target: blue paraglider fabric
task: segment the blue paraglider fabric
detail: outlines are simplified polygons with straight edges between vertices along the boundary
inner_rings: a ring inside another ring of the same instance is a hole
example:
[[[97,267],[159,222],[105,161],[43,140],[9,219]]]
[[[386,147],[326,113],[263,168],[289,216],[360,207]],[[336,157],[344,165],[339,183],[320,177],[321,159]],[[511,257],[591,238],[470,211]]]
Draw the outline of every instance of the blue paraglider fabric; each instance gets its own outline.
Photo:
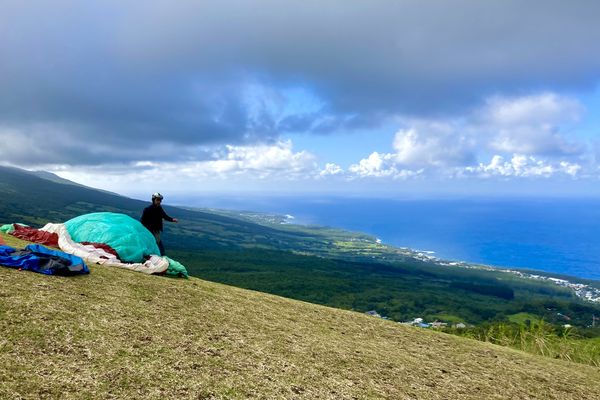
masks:
[[[24,250],[18,250],[9,246],[0,246],[0,265],[20,269],[36,272],[48,275],[61,275],[66,276],[70,275],[89,274],[89,269],[81,258],[56,250],[49,249],[43,246],[36,244],[27,245]]]

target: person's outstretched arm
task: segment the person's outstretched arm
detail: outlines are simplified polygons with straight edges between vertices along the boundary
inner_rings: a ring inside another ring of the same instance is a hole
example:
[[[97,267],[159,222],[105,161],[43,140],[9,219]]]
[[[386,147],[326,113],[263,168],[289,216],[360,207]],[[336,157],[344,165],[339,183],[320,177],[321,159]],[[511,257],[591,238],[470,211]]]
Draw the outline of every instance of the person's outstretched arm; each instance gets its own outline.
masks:
[[[166,214],[166,213],[162,207],[161,206],[162,214],[162,218],[170,222],[178,223],[178,219],[177,218],[173,218]]]

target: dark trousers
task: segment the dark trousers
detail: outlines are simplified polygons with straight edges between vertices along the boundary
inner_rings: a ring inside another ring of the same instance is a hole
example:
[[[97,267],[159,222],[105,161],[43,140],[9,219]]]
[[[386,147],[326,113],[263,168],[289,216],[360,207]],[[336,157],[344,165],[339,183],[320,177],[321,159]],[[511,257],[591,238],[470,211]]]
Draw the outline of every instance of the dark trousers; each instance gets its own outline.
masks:
[[[160,252],[160,255],[163,256],[165,255],[165,251],[161,238],[161,232],[159,231],[155,232],[152,232],[154,236]]]

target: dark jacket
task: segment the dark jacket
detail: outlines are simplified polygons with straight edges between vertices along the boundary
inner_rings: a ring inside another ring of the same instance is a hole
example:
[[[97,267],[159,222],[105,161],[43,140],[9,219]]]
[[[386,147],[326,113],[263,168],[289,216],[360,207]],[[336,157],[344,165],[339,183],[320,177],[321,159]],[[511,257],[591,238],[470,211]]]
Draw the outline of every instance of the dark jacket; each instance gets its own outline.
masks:
[[[161,206],[150,205],[144,209],[141,219],[141,223],[151,232],[159,232],[163,230],[163,219],[168,221],[173,222],[173,218],[167,215]]]

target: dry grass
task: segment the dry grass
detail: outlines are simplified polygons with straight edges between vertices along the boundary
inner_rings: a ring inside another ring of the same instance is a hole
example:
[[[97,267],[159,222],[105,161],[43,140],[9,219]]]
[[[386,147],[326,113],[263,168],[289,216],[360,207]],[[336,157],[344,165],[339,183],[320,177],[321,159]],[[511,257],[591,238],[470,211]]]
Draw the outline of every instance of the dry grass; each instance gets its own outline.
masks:
[[[329,308],[194,279],[178,280],[91,265],[91,275],[71,278],[48,276],[0,267],[0,398],[113,399],[207,399],[211,398],[314,399],[388,398],[393,399],[493,399],[508,398],[537,399],[600,399],[600,369],[532,355],[491,344],[401,325],[356,313]],[[10,245],[21,245],[25,242],[3,236]]]

